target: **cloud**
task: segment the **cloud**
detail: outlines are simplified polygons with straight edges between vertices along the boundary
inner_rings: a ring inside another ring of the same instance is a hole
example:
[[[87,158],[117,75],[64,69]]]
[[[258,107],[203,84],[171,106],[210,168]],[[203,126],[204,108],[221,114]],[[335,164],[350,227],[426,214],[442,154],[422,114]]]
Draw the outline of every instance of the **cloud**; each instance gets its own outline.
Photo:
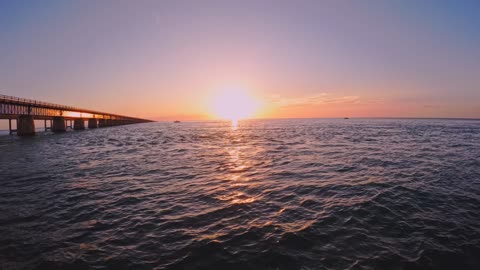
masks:
[[[360,100],[360,96],[337,96],[327,93],[322,93],[314,95],[305,97],[289,98],[282,98],[278,96],[273,97],[272,103],[282,107],[301,106],[315,105],[336,104],[358,104]]]

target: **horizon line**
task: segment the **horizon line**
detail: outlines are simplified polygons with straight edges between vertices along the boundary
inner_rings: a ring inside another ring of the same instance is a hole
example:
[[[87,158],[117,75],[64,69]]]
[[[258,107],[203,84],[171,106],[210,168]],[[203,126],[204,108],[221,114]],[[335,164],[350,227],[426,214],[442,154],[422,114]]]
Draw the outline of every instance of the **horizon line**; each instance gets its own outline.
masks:
[[[291,120],[314,119],[340,119],[344,120],[355,119],[409,119],[416,120],[414,119],[421,120],[471,120],[475,121],[476,120],[480,120],[480,117],[403,117],[398,117],[276,117],[256,118],[252,118],[238,119],[238,121],[253,120]],[[190,119],[188,120],[179,120],[185,122],[201,122],[222,121],[232,121],[228,119]],[[173,118],[169,120],[154,120],[154,122],[171,122],[177,120]]]

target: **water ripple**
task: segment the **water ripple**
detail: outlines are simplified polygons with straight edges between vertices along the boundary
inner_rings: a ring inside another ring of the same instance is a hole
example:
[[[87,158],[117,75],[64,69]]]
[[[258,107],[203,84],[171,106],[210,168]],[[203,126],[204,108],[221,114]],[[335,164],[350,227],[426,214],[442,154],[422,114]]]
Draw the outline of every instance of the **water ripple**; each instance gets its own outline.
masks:
[[[227,122],[153,123],[40,136],[33,138],[0,137],[0,269],[332,269],[480,269],[480,124],[475,121],[419,120],[311,120],[261,120],[240,122],[235,130]]]

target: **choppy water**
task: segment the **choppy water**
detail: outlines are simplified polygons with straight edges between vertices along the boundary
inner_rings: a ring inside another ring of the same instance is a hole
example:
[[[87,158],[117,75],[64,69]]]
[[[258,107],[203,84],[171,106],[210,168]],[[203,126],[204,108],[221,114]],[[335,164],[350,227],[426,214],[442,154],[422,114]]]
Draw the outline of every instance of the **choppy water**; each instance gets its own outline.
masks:
[[[183,123],[154,123],[38,136],[34,138],[0,137],[0,268],[5,269],[286,269],[480,269],[480,122],[444,120],[342,120],[280,120],[240,122],[236,129],[223,122]]]

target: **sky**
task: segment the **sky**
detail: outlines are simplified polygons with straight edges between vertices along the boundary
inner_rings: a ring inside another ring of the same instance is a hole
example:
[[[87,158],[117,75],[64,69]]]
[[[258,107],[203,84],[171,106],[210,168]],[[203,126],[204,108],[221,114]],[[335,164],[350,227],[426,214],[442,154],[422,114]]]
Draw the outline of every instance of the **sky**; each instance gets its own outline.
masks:
[[[115,113],[158,120],[198,120],[215,118],[211,111],[211,100],[231,89],[245,93],[258,104],[252,117],[265,118],[341,117],[429,117],[480,118],[480,5],[480,1],[405,0],[375,1],[305,1],[248,1],[167,0],[157,1],[16,1],[0,0],[0,94],[16,96]]]

